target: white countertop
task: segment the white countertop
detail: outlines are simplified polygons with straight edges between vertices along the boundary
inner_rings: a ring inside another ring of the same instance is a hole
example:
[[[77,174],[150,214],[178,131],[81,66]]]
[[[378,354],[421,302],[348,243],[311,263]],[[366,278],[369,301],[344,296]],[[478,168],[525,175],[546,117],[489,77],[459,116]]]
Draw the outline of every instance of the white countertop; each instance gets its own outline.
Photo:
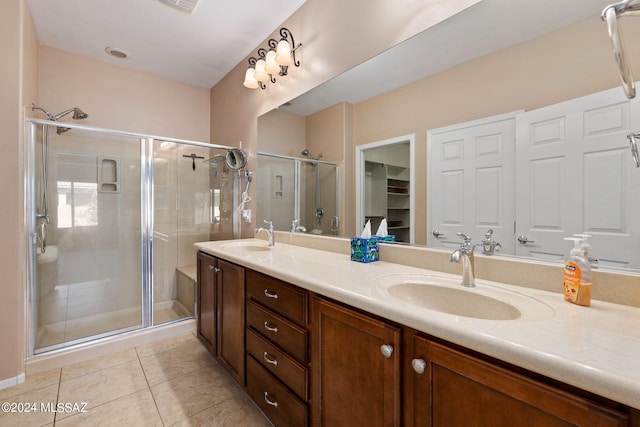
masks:
[[[457,277],[449,274],[381,261],[365,264],[351,261],[348,255],[279,243],[267,251],[253,251],[254,246],[266,246],[266,241],[257,239],[195,243],[197,249],[228,260],[415,329],[630,406],[640,410],[640,308],[593,300],[591,307],[581,307],[564,301],[559,283],[557,293],[481,280],[477,280],[477,292],[498,287],[515,296],[516,305],[522,303],[522,299],[530,299],[533,307],[541,308],[540,315],[527,316],[514,320],[487,320],[458,316],[424,308],[399,300],[389,295],[380,281],[380,277],[399,274],[432,275],[448,278]]]

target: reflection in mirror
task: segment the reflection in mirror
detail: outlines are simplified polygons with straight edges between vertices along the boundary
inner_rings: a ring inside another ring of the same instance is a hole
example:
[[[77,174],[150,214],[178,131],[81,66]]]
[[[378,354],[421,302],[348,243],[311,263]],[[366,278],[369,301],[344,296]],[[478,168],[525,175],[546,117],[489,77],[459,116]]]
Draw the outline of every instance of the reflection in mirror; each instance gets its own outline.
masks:
[[[257,219],[259,223],[265,220],[272,221],[275,229],[320,235],[339,235],[338,200],[338,166],[334,163],[321,161],[317,159],[304,159],[264,153],[259,153],[257,160],[257,182],[258,188]]]
[[[226,164],[228,168],[235,171],[242,170],[246,165],[247,159],[246,161],[246,156],[245,152],[241,149],[237,148],[233,148],[227,152],[225,159]]]
[[[623,94],[611,55],[611,46],[600,14],[608,0],[517,2],[505,10],[503,2],[485,0],[452,18],[397,46],[400,50],[411,44],[410,54],[404,63],[395,47],[364,64],[365,73],[361,74],[358,67],[294,100],[279,110],[308,118],[335,105],[346,105],[352,110],[341,131],[352,138],[343,140],[345,183],[355,182],[355,165],[351,155],[357,147],[398,135],[415,134],[417,164],[433,164],[427,152],[428,132],[484,118],[520,111],[530,115],[539,110],[608,90]],[[591,242],[603,268],[639,268],[618,256],[623,252],[635,252],[626,246],[640,246],[640,229],[627,221],[631,217],[640,217],[628,204],[632,200],[640,200],[640,179],[631,159],[625,132],[640,130],[640,117],[630,110],[621,114],[605,107],[614,103],[597,106],[603,114],[592,117],[593,135],[582,138],[590,143],[599,132],[619,127],[612,139],[624,141],[607,155],[599,156],[597,146],[574,163],[569,157],[552,166],[559,153],[552,150],[546,159],[530,157],[527,169],[518,166],[518,150],[510,166],[515,172],[509,184],[514,185],[519,173],[536,174],[532,182],[544,183],[554,191],[546,194],[538,187],[516,188],[512,206],[514,221],[502,225],[504,230],[516,228],[516,236],[499,237],[500,230],[489,219],[473,233],[473,241],[479,243],[490,228],[494,238],[504,249],[512,241],[516,255],[555,261],[570,248],[546,247],[546,241],[563,244],[563,237],[586,231],[594,235]],[[416,169],[416,243],[426,245],[437,227],[427,226],[431,207],[436,204],[428,187],[429,166]],[[551,221],[558,212],[543,199],[559,192],[566,198],[578,192],[588,198],[570,202],[572,216],[555,223]],[[356,189],[347,186],[340,199],[346,205],[343,234],[357,234],[355,205]],[[629,42],[640,39],[640,27],[626,20],[624,31]],[[552,179],[559,174],[574,176],[583,182],[567,191],[567,180],[563,185]],[[530,131],[542,137],[553,129],[570,129],[560,122],[555,128],[549,126]],[[476,195],[456,197],[464,212],[472,209],[468,202]],[[352,88],[383,89],[379,92],[352,96]],[[618,235],[615,245],[597,241],[607,233]],[[373,80],[377,70],[394,72],[385,79]],[[602,177],[614,170],[616,183],[606,184]],[[631,55],[629,59],[633,68],[640,68],[640,55]],[[521,145],[521,132],[516,130],[515,148]],[[584,165],[594,171],[593,175],[582,175]],[[531,216],[529,223],[520,222],[520,214]],[[608,217],[595,221],[593,216],[596,211]],[[264,151],[261,134],[258,130],[258,148]],[[518,247],[525,245],[528,253],[520,255]],[[506,216],[505,211],[494,211],[495,215]],[[564,7],[570,8],[571,13],[561,13]],[[310,142],[300,139],[301,147]],[[392,66],[384,62],[393,57]],[[575,110],[571,118],[582,115]],[[526,236],[523,244],[516,238]],[[351,84],[339,86],[345,80]]]
[[[356,201],[357,223],[357,230],[362,229],[366,223],[370,221],[372,233],[376,235],[384,235],[384,230],[378,232],[382,219],[386,219],[387,227],[386,234],[395,236],[395,242],[414,243],[414,231],[413,227],[415,211],[414,188],[415,175],[412,171],[412,157],[414,136],[410,135],[364,145],[357,148],[356,157],[357,170],[356,175],[356,191],[359,195]]]

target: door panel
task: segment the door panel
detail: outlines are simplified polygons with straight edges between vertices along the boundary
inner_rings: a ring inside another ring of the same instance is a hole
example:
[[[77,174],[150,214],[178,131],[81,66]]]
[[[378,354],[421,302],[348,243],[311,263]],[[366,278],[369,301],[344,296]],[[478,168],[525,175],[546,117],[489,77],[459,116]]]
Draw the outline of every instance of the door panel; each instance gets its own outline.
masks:
[[[516,242],[516,255],[557,260],[562,260],[572,245],[562,239],[577,233],[587,233],[592,235],[590,242],[601,266],[640,268],[640,254],[636,249],[640,243],[640,238],[631,237],[631,230],[638,227],[640,208],[638,178],[629,156],[627,136],[633,124],[640,121],[638,100],[626,100],[620,92],[613,89],[525,113],[517,117],[517,165],[516,170],[517,236],[524,235],[535,243],[523,244]]]
[[[455,248],[462,241],[455,235],[460,232],[470,235],[475,243],[479,243],[490,228],[494,230],[493,239],[500,243],[504,251],[513,251],[514,185],[515,119],[511,115],[486,119],[430,132],[428,137],[429,141],[429,175],[428,180],[429,208],[427,241],[429,246]],[[438,238],[432,234],[434,229],[443,234]]]

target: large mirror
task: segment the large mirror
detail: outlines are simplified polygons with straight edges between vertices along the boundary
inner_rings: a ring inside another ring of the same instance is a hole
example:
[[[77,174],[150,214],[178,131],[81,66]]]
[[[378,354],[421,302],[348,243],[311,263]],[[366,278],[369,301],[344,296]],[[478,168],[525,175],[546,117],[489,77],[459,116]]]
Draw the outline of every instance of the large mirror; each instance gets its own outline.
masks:
[[[478,4],[282,106],[258,119],[258,151],[294,156],[304,149],[325,153],[325,159],[341,165],[345,183],[341,187],[341,235],[347,236],[357,234],[355,156],[357,147],[405,135],[415,135],[415,244],[431,244],[432,231],[427,225],[433,203],[428,187],[428,132],[501,115],[522,112],[533,112],[600,92],[618,89],[622,95],[605,23],[600,18],[601,10],[610,3],[605,0],[582,0],[522,2],[483,0]],[[630,17],[621,22],[633,69],[640,69],[640,42],[640,18]],[[621,167],[625,168],[625,193],[619,196],[624,204],[637,193],[640,185],[640,170],[634,167],[626,149],[620,149]],[[298,131],[297,144],[282,145],[273,140],[263,139],[265,125]],[[606,230],[589,230],[594,236],[590,242],[601,259],[615,258],[611,254],[617,250],[626,251],[622,246],[601,244],[599,238]],[[627,242],[640,244],[640,229],[623,223],[632,216],[633,210],[625,206],[622,219],[616,218]],[[640,119],[629,110],[621,120],[626,120],[625,126],[635,131],[640,129]],[[552,260],[556,255],[544,257],[545,247],[536,244],[534,257]],[[557,241],[571,234],[568,230],[557,229],[551,238]],[[604,264],[608,267],[639,269],[638,265]],[[574,222],[583,222],[588,206],[578,205],[583,215]],[[626,134],[621,131],[614,137],[626,144]],[[479,243],[483,236],[478,229],[472,237]],[[523,191],[516,190],[515,203],[520,203]],[[612,115],[603,115],[601,120],[616,120]],[[612,163],[603,163],[602,171],[612,167]],[[585,185],[598,185],[594,178]],[[548,185],[553,185],[549,176],[545,176]],[[513,240],[520,236],[512,229]],[[500,255],[515,255],[506,251]]]

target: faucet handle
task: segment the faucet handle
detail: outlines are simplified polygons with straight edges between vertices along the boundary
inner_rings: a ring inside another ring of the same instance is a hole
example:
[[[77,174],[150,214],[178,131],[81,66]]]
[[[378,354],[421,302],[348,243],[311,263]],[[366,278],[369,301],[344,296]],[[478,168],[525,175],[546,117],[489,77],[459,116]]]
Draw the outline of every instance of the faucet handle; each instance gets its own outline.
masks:
[[[269,220],[266,220],[265,218],[264,223],[268,225],[270,229],[273,229],[273,222]]]
[[[471,242],[471,237],[461,232],[458,232],[457,235],[464,240],[465,243],[467,243]]]

